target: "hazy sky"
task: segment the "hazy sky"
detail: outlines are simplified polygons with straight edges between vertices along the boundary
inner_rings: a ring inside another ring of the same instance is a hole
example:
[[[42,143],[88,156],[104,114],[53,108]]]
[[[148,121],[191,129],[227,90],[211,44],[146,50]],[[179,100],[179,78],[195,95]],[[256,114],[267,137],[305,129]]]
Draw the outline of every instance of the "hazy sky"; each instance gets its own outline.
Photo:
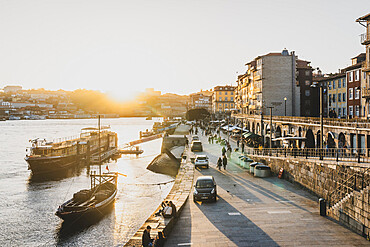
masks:
[[[6,85],[21,85],[25,88],[36,88],[73,90],[80,88],[94,89],[109,93],[119,99],[125,100],[136,92],[152,87],[163,92],[186,94],[218,85],[236,83],[236,72],[245,72],[244,64],[258,56],[274,51],[280,51],[286,47],[289,51],[294,50],[299,58],[311,61],[313,67],[320,67],[324,73],[333,72],[350,64],[350,58],[366,50],[360,43],[359,35],[366,29],[355,22],[357,18],[370,12],[370,0],[287,0],[283,1],[275,0],[120,0],[0,0],[0,89]]]

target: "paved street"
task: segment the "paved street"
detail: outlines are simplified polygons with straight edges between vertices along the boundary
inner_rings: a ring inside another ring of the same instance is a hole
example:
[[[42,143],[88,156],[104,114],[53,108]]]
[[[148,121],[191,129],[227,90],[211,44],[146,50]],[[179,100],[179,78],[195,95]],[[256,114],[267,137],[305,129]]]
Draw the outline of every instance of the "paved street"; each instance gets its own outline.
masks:
[[[274,177],[262,179],[251,176],[247,171],[229,160],[227,170],[218,171],[215,164],[221,153],[221,147],[216,144],[209,144],[203,136],[202,141],[204,145],[204,154],[208,155],[211,163],[209,169],[196,169],[195,178],[202,175],[210,175],[214,176],[218,186],[218,199],[217,203],[207,202],[194,202],[191,194],[181,215],[167,241],[166,246],[274,246],[369,246],[370,242],[327,218],[320,217],[317,198],[289,182]]]

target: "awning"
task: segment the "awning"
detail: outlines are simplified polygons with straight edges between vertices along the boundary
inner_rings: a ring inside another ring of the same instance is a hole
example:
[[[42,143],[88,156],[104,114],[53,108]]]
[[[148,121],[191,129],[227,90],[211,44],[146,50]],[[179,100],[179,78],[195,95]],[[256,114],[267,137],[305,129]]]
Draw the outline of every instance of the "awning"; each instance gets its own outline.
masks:
[[[273,139],[271,140],[274,141],[292,140],[290,141],[298,140],[304,141],[308,138],[304,137],[295,137],[287,136],[285,137],[281,137]]]
[[[262,136],[256,134],[252,132],[247,132],[249,133],[245,133],[244,132],[243,137],[247,139],[248,138],[257,138]]]

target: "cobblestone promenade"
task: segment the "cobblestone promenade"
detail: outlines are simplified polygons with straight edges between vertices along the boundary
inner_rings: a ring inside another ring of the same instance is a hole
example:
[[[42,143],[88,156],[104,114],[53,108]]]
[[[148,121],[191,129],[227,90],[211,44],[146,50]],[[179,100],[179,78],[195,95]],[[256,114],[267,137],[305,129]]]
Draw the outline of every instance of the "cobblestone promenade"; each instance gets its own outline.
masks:
[[[221,147],[216,144],[208,144],[206,137],[201,137],[205,148],[203,153],[208,155],[211,163],[209,169],[196,169],[195,178],[202,175],[211,175],[215,177],[218,188],[218,199],[216,203],[208,202],[194,202],[191,195],[174,228],[167,241],[166,246],[300,246],[370,246],[369,241],[325,217],[320,216],[317,198],[289,182],[274,177],[262,179],[251,176],[246,170],[229,160],[227,170],[218,171],[215,164],[221,153]]]

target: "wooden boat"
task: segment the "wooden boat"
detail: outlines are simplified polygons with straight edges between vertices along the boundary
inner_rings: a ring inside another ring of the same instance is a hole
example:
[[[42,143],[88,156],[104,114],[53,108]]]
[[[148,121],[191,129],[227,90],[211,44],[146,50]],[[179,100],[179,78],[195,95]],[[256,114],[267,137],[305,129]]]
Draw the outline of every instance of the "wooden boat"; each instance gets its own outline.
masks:
[[[104,175],[91,174],[91,189],[87,190],[81,190],[73,195],[73,198],[67,201],[60,206],[58,208],[55,214],[59,217],[65,221],[89,220],[93,220],[101,216],[102,212],[107,208],[113,203],[117,193],[117,173],[102,174]]]
[[[60,139],[55,141],[48,142],[47,140],[38,138],[30,141],[32,145],[29,149],[30,151],[25,158],[28,164],[28,169],[30,169],[33,174],[40,174],[53,173],[77,165],[82,160],[90,160],[91,157],[97,154],[100,149],[98,147],[100,146],[104,153],[115,153],[109,150],[115,150],[118,142],[116,133],[108,130],[110,127],[103,127],[101,133],[101,140],[99,140],[98,133],[98,129],[93,127],[88,128],[84,128],[79,136],[63,140]]]
[[[152,118],[153,117],[149,116],[145,119],[148,120],[152,120]]]

